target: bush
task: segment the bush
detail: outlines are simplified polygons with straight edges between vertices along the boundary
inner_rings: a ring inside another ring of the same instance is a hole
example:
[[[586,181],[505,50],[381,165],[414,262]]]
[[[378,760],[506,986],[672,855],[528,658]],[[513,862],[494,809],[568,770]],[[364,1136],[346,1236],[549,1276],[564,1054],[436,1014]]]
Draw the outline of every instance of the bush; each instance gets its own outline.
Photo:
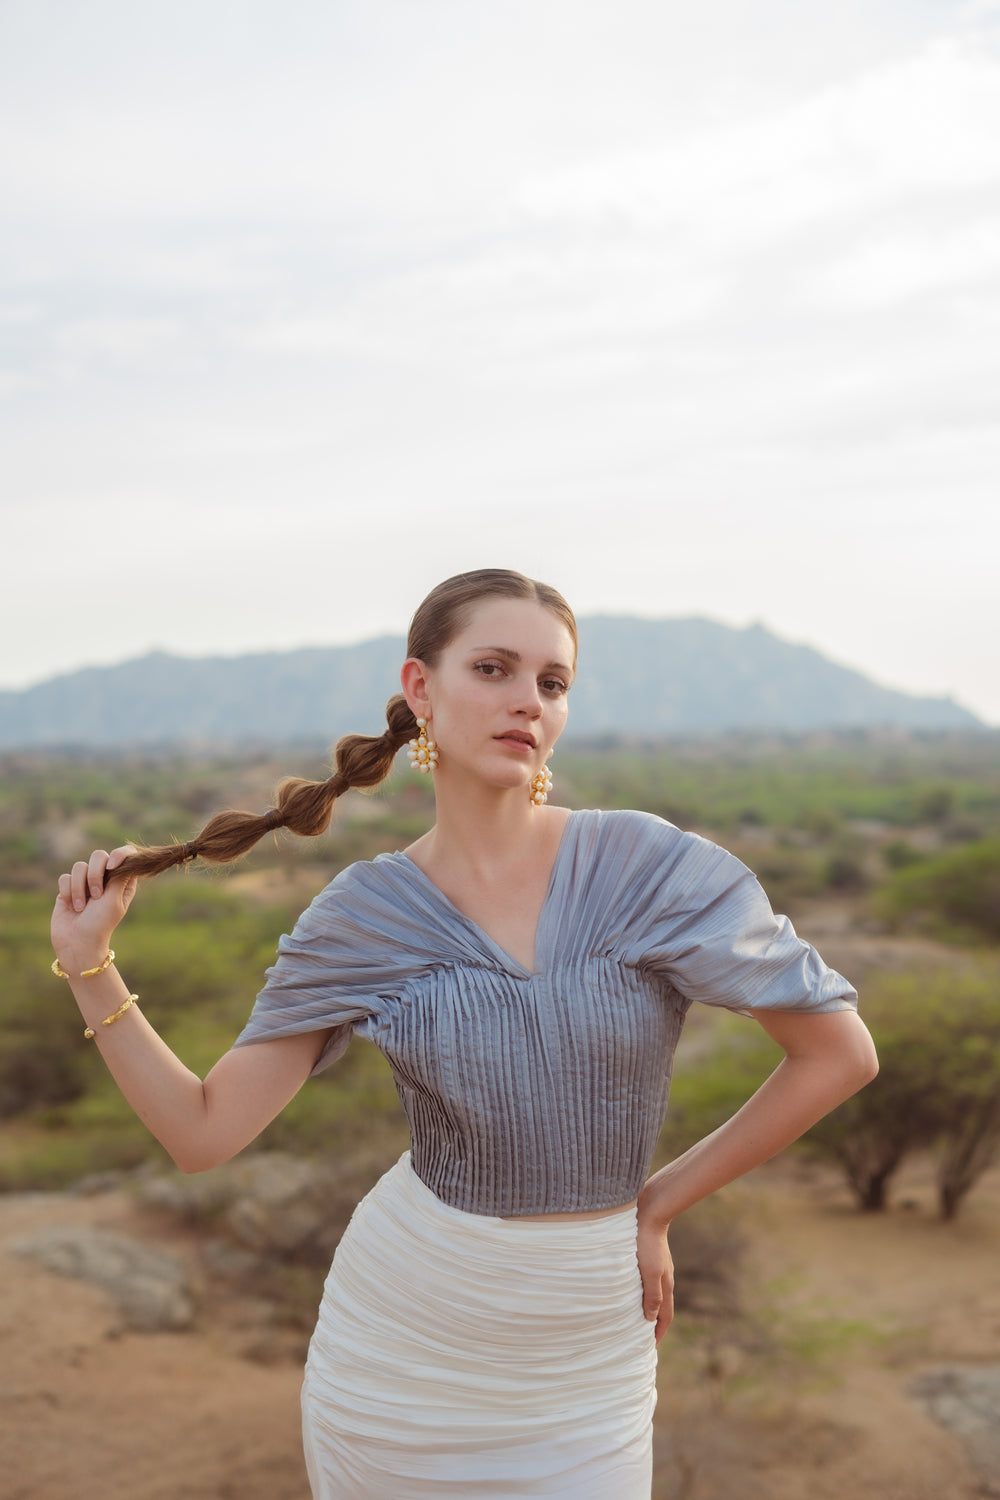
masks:
[[[807,1140],[840,1163],[862,1209],[883,1209],[889,1181],[909,1152],[933,1146],[937,1154],[939,1204],[942,1217],[951,1218],[1000,1147],[1000,972],[996,965],[978,964],[959,970],[920,971],[886,977],[872,985],[863,1008],[880,1056],[880,1077],[811,1129]]]
[[[887,843],[882,850],[882,857],[890,870],[896,871],[924,862],[927,856],[917,849],[906,839],[894,839]]]
[[[894,926],[905,922],[952,939],[1000,942],[1000,839],[992,837],[897,871],[878,899],[878,910]]]
[[[781,912],[793,911],[798,901],[819,895],[827,884],[828,872],[823,856],[816,851],[783,845],[762,850],[748,859],[774,910]]]

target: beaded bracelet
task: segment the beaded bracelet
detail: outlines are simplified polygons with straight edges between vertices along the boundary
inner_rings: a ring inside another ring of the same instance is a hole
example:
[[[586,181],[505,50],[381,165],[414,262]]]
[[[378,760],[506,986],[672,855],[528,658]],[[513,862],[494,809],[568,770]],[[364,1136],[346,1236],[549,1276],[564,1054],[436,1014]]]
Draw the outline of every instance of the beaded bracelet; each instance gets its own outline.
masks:
[[[110,1026],[128,1011],[138,1001],[138,995],[133,993],[129,995],[126,1000],[115,1012],[104,1018],[100,1024],[104,1027]],[[93,1039],[96,1033],[94,1028],[87,1027],[84,1032],[84,1039]]]
[[[109,949],[108,953],[103,961],[95,967],[81,971],[80,978],[94,977],[109,968],[115,960],[115,954],[114,950]],[[58,958],[55,958],[51,965],[51,971],[55,976],[70,979],[70,975],[62,968]]]

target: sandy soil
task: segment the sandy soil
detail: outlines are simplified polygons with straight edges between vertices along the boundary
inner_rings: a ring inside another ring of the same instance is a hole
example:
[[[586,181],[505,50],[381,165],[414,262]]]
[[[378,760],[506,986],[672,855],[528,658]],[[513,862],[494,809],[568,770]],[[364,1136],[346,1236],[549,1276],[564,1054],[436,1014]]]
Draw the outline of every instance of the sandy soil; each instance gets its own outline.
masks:
[[[742,1500],[850,1500],[877,1495],[880,1500],[963,1500],[1000,1493],[1000,1476],[975,1469],[960,1441],[927,1416],[907,1390],[917,1375],[942,1366],[1000,1364],[1000,1171],[995,1171],[968,1203],[964,1218],[945,1226],[933,1216],[933,1183],[927,1166],[917,1166],[901,1181],[896,1208],[884,1214],[858,1215],[836,1175],[787,1157],[726,1191],[739,1202],[750,1243],[750,1326],[742,1340],[723,1331],[689,1352],[681,1327],[673,1352],[667,1346],[661,1359],[657,1497],[672,1500],[721,1500],[738,1492]],[[754,1318],[759,1320],[760,1340],[753,1340]]]
[[[722,1327],[679,1326],[663,1345],[657,1425],[657,1496],[677,1500],[848,1500],[861,1496],[895,1500],[968,1500],[997,1492],[975,1471],[960,1441],[935,1423],[906,1391],[915,1374],[942,1364],[1000,1363],[1000,1171],[994,1173],[952,1226],[933,1219],[930,1176],[917,1167],[896,1197],[900,1206],[882,1216],[856,1214],[835,1175],[789,1157],[726,1191],[739,1207],[749,1246],[746,1320]],[[298,1436],[299,1336],[282,1347],[255,1337],[260,1308],[232,1297],[206,1303],[193,1332],[149,1335],[118,1332],[114,1307],[102,1291],[52,1275],[4,1250],[6,1242],[41,1225],[80,1221],[170,1246],[199,1270],[200,1235],[136,1206],[126,1193],[114,1191],[88,1198],[41,1195],[0,1197],[0,1396],[4,1434],[0,1497],[8,1500],[308,1500]],[[259,1362],[264,1347],[274,1363]]]

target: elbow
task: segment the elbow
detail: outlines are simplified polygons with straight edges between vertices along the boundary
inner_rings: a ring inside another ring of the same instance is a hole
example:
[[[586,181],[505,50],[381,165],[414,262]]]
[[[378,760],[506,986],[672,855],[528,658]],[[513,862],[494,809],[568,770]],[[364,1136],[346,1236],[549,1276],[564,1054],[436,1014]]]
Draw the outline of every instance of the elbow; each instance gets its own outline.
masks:
[[[839,1104],[856,1094],[874,1080],[879,1070],[878,1057],[872,1037],[862,1022],[853,1013],[841,1029],[834,1044],[812,1055],[821,1076],[825,1076],[831,1097]]]
[[[203,1143],[191,1143],[176,1149],[167,1149],[176,1168],[186,1175],[193,1175],[210,1170],[225,1163],[233,1153],[224,1153],[220,1151],[214,1151]]]
[[[173,1155],[174,1164],[184,1175],[194,1175],[211,1169],[216,1163],[208,1161],[203,1161],[179,1155]]]
[[[177,1168],[187,1176],[211,1170],[229,1160],[237,1152],[225,1141],[225,1132],[218,1128],[219,1122],[209,1114],[205,1084],[200,1084],[200,1108],[195,1119],[184,1120],[183,1128],[175,1130],[173,1141],[161,1140]]]
[[[858,1045],[853,1049],[849,1069],[850,1085],[847,1097],[859,1091],[870,1083],[877,1077],[879,1070],[879,1062],[875,1045],[867,1029],[863,1029],[863,1035],[859,1038]]]
[[[864,1074],[862,1086],[872,1081],[877,1077],[879,1070],[879,1061],[874,1041],[868,1029],[861,1022],[862,1038],[860,1066]]]
[[[183,1151],[169,1152],[176,1168],[186,1175],[193,1175],[211,1169],[216,1163],[195,1154]]]

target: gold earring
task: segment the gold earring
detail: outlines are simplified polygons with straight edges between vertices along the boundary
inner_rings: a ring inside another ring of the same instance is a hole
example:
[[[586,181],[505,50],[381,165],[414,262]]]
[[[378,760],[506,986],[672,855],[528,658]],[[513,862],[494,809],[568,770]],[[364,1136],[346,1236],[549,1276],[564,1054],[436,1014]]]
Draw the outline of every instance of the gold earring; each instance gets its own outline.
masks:
[[[536,805],[540,805],[546,802],[548,793],[552,788],[552,782],[549,767],[545,764],[541,771],[531,780],[529,788],[531,802]]]
[[[427,774],[435,769],[438,763],[438,753],[435,741],[428,737],[426,730],[427,722],[425,718],[417,718],[416,722],[420,732],[418,738],[409,741],[407,749],[411,767],[423,774]]]

